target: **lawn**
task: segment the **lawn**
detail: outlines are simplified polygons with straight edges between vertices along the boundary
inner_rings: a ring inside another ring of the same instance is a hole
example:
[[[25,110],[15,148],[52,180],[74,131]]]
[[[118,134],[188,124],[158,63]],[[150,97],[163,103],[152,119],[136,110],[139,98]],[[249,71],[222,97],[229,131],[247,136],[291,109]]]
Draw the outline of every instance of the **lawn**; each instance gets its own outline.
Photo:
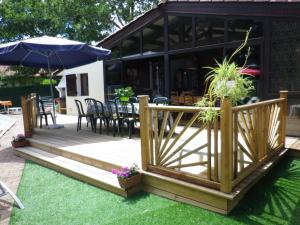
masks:
[[[9,224],[17,224],[32,225],[37,224],[41,225],[68,224],[72,225],[83,224],[102,224],[131,225],[138,224],[169,225],[218,224],[300,224],[300,159],[286,158],[279,164],[251,190],[243,200],[230,215],[225,216],[186,204],[180,203],[147,193],[142,193],[134,197],[127,199],[89,185],[68,177],[56,172],[27,161],[19,189],[18,195],[25,205],[25,210],[21,210],[15,207]]]

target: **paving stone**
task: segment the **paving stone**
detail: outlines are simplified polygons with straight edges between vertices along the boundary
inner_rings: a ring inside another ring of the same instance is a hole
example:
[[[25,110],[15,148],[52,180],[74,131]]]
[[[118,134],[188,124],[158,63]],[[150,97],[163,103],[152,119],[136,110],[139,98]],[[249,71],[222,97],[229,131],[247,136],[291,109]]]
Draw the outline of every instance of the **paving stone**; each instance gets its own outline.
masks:
[[[4,182],[12,191],[16,193],[21,178],[25,160],[14,155],[11,148],[11,143],[12,137],[24,132],[23,126],[22,115],[11,115],[11,117],[17,120],[14,126],[3,135],[0,139],[0,172],[1,170],[0,176],[0,180]],[[13,199],[9,196],[5,196],[0,198],[0,225],[8,225],[13,205]]]

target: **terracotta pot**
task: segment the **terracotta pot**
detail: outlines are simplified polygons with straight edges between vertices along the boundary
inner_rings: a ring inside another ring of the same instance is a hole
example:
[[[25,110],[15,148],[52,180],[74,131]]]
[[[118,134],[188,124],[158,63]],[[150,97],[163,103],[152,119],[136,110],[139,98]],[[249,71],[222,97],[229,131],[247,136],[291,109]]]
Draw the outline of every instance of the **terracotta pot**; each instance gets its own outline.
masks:
[[[17,141],[13,141],[11,142],[12,146],[12,147],[16,148],[23,147],[28,145],[28,140],[24,139],[25,140]]]
[[[127,189],[136,185],[140,183],[141,179],[141,174],[139,173],[133,176],[128,178],[124,178],[118,177],[118,179],[119,183],[122,188]]]

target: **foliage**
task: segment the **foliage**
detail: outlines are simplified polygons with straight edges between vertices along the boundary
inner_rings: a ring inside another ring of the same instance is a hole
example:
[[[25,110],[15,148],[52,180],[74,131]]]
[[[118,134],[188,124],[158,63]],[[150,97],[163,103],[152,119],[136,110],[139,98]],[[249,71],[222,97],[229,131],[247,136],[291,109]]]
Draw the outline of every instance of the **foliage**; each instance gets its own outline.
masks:
[[[159,3],[159,0],[111,0],[107,2],[110,8],[110,10],[112,14],[113,20],[112,20],[115,26],[119,29],[121,28],[136,17],[143,13],[144,12],[150,9]]]
[[[124,88],[115,89],[115,95],[119,97],[132,97],[134,94],[132,87],[129,86]]]
[[[0,87],[6,87],[4,88],[13,87],[22,87],[36,85],[40,84],[43,85],[48,85],[50,84],[50,80],[48,78],[42,77],[36,77],[27,75],[15,74],[16,75],[8,76],[1,76],[0,74]],[[53,85],[57,84],[57,81],[52,79]]]
[[[210,70],[207,75],[206,82],[209,86],[208,89],[207,96],[197,103],[198,106],[205,106],[210,107],[201,114],[199,120],[205,123],[208,123],[216,119],[219,113],[213,109],[217,100],[221,101],[225,97],[229,98],[233,105],[237,105],[239,101],[247,96],[254,88],[252,84],[252,80],[245,76],[242,72],[245,67],[248,57],[250,53],[250,48],[248,48],[246,59],[243,66],[239,67],[235,62],[232,62],[232,58],[239,52],[247,45],[248,39],[251,29],[247,33],[244,41],[233,53],[229,58],[225,57],[222,63],[216,62],[216,67],[205,67]]]
[[[63,1],[57,0],[47,0],[43,1],[29,0],[13,1],[15,0],[5,0],[0,2],[0,28],[1,38],[4,41],[9,41],[22,39],[26,37],[30,37],[46,35],[54,36],[58,35],[72,39],[88,42],[101,39],[108,34],[111,26],[110,15],[109,8],[105,1],[95,0],[85,0],[77,1],[67,0]]]
[[[125,178],[129,178],[139,173],[138,171],[139,169],[137,165],[136,164],[132,164],[134,165],[129,168],[127,167],[122,167],[121,170],[114,169],[113,168],[112,173],[117,175],[117,177],[127,179]]]
[[[94,41],[99,41],[113,31],[123,26],[138,15],[149,9],[153,5],[158,3],[158,0],[148,0],[144,1],[140,0],[113,0],[109,1],[97,0],[79,0],[75,1],[71,0],[46,0],[42,1],[30,0],[4,0],[0,2],[0,42],[6,42],[23,39],[27,37],[32,37],[45,35],[65,37],[71,39],[90,43]]]
[[[26,139],[26,138],[24,134],[19,134],[15,137],[14,135],[12,141],[13,142],[18,142]]]
[[[208,107],[201,111],[200,110],[200,114],[199,119],[201,123],[207,124],[214,121],[218,116],[218,111],[214,110],[214,102],[210,101],[209,100],[208,96],[204,96],[201,100],[196,103],[196,106],[201,107]]]

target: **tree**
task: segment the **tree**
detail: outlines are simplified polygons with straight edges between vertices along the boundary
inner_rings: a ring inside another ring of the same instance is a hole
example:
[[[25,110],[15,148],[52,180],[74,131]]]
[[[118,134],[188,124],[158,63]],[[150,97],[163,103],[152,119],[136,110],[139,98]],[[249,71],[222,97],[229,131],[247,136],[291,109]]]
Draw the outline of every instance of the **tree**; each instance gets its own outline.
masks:
[[[111,0],[106,2],[109,6],[112,14],[114,26],[118,29],[120,29],[133,19],[146,11],[150,9],[159,3],[159,0]]]
[[[109,7],[103,0],[45,0],[41,1],[31,0],[3,0],[0,4],[0,25],[1,41],[4,42],[22,39],[26,37],[31,37],[45,35],[55,36],[59,35],[67,38],[86,42],[90,42],[101,39],[108,35],[111,30],[111,15]]]
[[[123,26],[135,17],[149,9],[160,0],[112,0],[108,1],[98,0],[13,0],[0,0],[0,42],[7,42],[22,39],[26,37],[32,37],[46,35],[55,36],[59,35],[70,39],[82,41],[90,43],[93,41],[99,41],[108,35],[113,31]]]

